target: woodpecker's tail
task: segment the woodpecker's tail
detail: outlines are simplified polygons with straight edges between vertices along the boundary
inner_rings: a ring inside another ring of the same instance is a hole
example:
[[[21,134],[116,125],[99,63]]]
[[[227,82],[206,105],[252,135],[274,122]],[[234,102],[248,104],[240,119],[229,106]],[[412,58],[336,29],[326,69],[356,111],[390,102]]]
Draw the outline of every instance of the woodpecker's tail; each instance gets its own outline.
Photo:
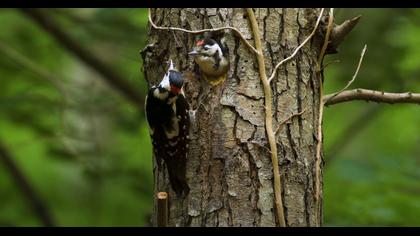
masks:
[[[185,198],[188,194],[190,190],[186,180],[186,158],[182,159],[184,160],[176,159],[171,159],[166,161],[167,168],[171,185],[178,198]]]

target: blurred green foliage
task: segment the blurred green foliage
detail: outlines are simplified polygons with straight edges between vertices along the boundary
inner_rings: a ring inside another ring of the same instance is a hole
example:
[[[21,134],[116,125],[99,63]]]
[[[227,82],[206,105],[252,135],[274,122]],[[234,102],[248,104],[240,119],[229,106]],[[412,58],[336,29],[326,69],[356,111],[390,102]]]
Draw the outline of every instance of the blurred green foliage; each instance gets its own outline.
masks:
[[[100,76],[67,51],[48,34],[20,12],[13,9],[1,9],[0,18],[5,23],[0,34],[0,44],[22,54],[42,69],[52,74],[60,86],[64,88],[64,94],[47,78],[40,76],[7,56],[0,57],[0,139],[4,144],[49,209],[58,226],[133,226],[144,225],[152,208],[152,167],[150,142],[143,111],[134,107],[101,80]],[[146,9],[51,9],[47,11],[53,16],[56,23],[61,25],[73,38],[106,61],[125,79],[139,88],[139,93],[145,95],[146,87],[141,68],[140,50],[144,47],[146,40]],[[0,225],[27,226],[37,226],[42,225],[6,169],[0,164],[0,185],[2,189],[0,196]]]
[[[324,171],[324,219],[326,225],[353,226],[418,226],[420,214],[420,110],[418,106],[410,104],[391,105],[361,102],[351,102],[326,108],[324,119],[324,148],[326,167]],[[392,92],[420,92],[420,9],[336,9],[336,21],[340,22],[358,15],[362,15],[361,21],[340,47],[340,54],[326,57],[325,61],[339,59],[342,63],[331,65],[326,69],[325,90],[329,93],[339,90],[352,78],[364,44],[369,46],[358,76],[351,88],[364,88]]]
[[[58,226],[144,226],[152,210],[152,174],[151,147],[143,111],[133,106],[100,79],[98,74],[66,50],[48,34],[20,12],[13,9],[1,9],[0,55],[0,140],[7,148],[50,212]],[[417,226],[420,215],[420,122],[420,109],[414,105],[392,105],[352,102],[326,108],[324,123],[325,163],[324,178],[324,224],[334,226],[395,226]],[[420,9],[335,9],[337,23],[360,14],[362,18],[359,24],[339,48],[340,54],[325,57],[325,61],[340,59],[341,63],[329,65],[326,70],[325,89],[328,94],[343,87],[353,74],[364,43],[369,46],[357,80],[352,86],[394,92],[411,91],[420,93]],[[140,51],[146,44],[147,9],[49,9],[48,12],[67,33],[105,61],[144,96],[147,88],[141,69]],[[0,165],[0,226],[38,226],[42,224],[4,165]],[[51,76],[43,76],[9,54],[13,50],[33,63],[37,69]],[[346,130],[352,123],[357,129]],[[359,117],[366,112],[367,118]]]

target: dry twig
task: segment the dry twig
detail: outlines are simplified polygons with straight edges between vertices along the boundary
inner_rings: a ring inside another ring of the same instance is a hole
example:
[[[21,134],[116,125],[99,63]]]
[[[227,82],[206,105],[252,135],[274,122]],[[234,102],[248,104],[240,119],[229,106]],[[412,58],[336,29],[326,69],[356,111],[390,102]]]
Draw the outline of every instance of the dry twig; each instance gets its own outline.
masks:
[[[355,80],[357,76],[363,60],[365,53],[367,49],[367,45],[365,45],[361,53],[360,59],[359,60],[358,65],[354,74],[352,78],[343,89],[342,89],[338,92],[329,97],[327,100],[324,100],[324,103],[326,103],[330,100],[337,96],[347,89]]]
[[[323,111],[324,107],[323,98],[323,79],[321,75],[322,62],[327,48],[329,43],[329,38],[333,28],[334,13],[334,9],[331,7],[329,15],[329,20],[326,34],[322,48],[319,56],[317,65],[318,69],[319,87],[319,94],[320,98],[319,103],[319,117],[317,127],[317,141],[316,152],[315,175],[315,200],[318,214],[321,212],[320,189],[321,173],[321,158],[322,136],[322,129]]]
[[[273,182],[274,188],[276,215],[278,219],[280,227],[286,227],[281,191],[282,186],[277,153],[277,147],[275,139],[275,135],[273,130],[272,117],[272,93],[270,85],[267,77],[265,65],[265,59],[263,55],[261,38],[257,21],[254,13],[252,8],[247,8],[247,13],[251,24],[251,28],[254,35],[255,45],[258,52],[256,55],[257,57],[260,79],[262,83],[264,92],[265,106],[265,126],[269,144],[270,150],[271,159],[273,167],[274,183]]]
[[[323,8],[317,20],[314,28],[310,35],[298,46],[290,56],[284,59],[277,64],[274,69],[271,75],[268,80],[269,83],[272,83],[271,82],[275,76],[276,72],[281,65],[295,57],[298,51],[313,37],[317,29],[323,14],[324,8]]]
[[[323,70],[328,66],[335,63],[340,63],[340,60],[336,59],[338,60],[333,60],[328,62],[320,68],[321,72]]]
[[[151,10],[149,7],[148,12],[148,16],[149,22],[152,26],[155,29],[162,30],[179,31],[194,34],[200,34],[206,32],[215,32],[219,31],[226,30],[226,29],[231,30],[236,33],[236,35],[240,37],[242,40],[247,46],[247,47],[251,49],[254,53],[259,54],[259,52],[246,40],[244,36],[237,28],[229,26],[222,27],[209,29],[195,30],[189,30],[181,28],[173,27],[164,27],[158,26],[153,22],[151,14]]]

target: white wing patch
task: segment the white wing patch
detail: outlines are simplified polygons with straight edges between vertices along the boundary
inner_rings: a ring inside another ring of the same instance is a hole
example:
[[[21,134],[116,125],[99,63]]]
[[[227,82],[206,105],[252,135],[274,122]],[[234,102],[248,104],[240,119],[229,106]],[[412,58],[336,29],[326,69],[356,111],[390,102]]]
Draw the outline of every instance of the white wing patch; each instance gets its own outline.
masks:
[[[164,129],[166,135],[168,139],[170,139],[179,135],[179,123],[180,119],[178,117],[174,116],[171,121],[171,127],[173,127],[173,129],[171,130]],[[172,98],[174,99],[168,99],[168,104],[172,103],[172,109],[175,115],[177,111],[176,106],[176,97]]]
[[[171,139],[179,135],[179,119],[175,117],[171,120],[172,125],[170,125],[174,128],[172,130],[168,130],[164,128],[165,133],[168,139]]]
[[[153,91],[153,95],[157,98],[161,100],[165,100],[169,95],[168,91],[165,91],[161,93],[159,90],[160,89],[156,89]]]

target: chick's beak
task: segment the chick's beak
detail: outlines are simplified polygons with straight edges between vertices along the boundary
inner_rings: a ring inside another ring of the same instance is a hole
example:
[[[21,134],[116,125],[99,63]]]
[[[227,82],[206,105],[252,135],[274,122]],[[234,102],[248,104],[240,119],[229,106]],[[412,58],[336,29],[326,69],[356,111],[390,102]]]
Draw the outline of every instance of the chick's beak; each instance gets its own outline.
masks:
[[[199,53],[195,50],[192,51],[187,54],[193,56],[199,55],[197,54]]]

